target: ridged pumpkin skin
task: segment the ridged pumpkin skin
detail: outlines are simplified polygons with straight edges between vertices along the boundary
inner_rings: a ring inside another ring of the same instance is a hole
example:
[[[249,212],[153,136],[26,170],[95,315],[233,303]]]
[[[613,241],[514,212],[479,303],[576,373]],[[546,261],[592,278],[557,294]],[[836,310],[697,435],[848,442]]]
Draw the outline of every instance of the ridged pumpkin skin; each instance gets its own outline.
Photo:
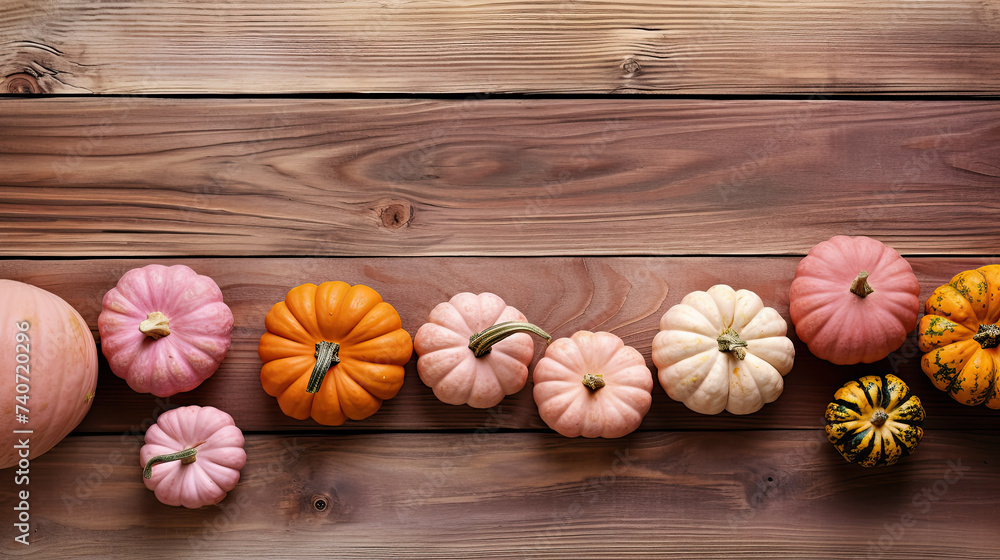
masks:
[[[0,379],[0,469],[15,466],[20,458],[15,447],[19,440],[29,439],[29,459],[37,458],[55,446],[83,420],[92,405],[97,380],[98,362],[96,344],[90,329],[80,314],[61,298],[40,288],[12,280],[0,279],[0,367],[3,372]],[[23,424],[17,421],[17,414],[25,414],[30,421]],[[27,382],[26,392],[18,392],[17,385]],[[13,430],[33,430],[32,434],[14,434]],[[20,395],[28,395],[23,403],[14,399]],[[16,409],[19,404],[29,410]],[[18,373],[28,378],[17,378]]]
[[[155,457],[168,455],[194,448],[196,453],[190,462],[175,460],[152,465],[149,479],[144,477],[144,485],[154,492],[158,500],[166,505],[196,508],[221,502],[238,483],[241,469],[245,466],[244,436],[229,414],[213,407],[188,406],[170,410],[160,415],[156,423],[146,431],[145,444],[140,451],[140,465],[144,466]]]
[[[789,292],[789,312],[798,337],[807,344],[812,354],[838,365],[875,362],[886,357],[904,343],[908,334],[916,327],[919,310],[920,287],[909,263],[893,249],[874,239],[862,236],[836,236],[813,247],[798,265]],[[873,291],[863,297],[850,290],[860,272],[868,272],[867,283]]]
[[[424,384],[433,389],[435,396],[443,402],[456,405],[467,404],[476,408],[488,408],[496,405],[506,396],[520,391],[527,381],[529,364],[534,354],[534,343],[529,334],[522,332],[513,334],[490,346],[489,353],[477,358],[470,346],[470,338],[492,326],[507,322],[526,322],[525,316],[515,308],[507,305],[499,296],[491,293],[459,293],[446,302],[439,303],[431,312],[427,323],[419,328],[414,338],[414,348],[418,355],[417,371]]]
[[[560,338],[551,343],[533,371],[533,394],[541,419],[552,429],[566,437],[615,438],[624,436],[638,428],[651,405],[652,376],[641,354],[612,333],[579,331],[568,338]],[[589,376],[601,378],[598,384],[604,384],[595,389],[585,384]]]
[[[660,383],[671,398],[684,403],[690,409],[701,414],[716,414],[726,410],[733,414],[750,414],[778,398],[783,390],[783,377],[792,369],[795,353],[793,344],[786,336],[787,324],[775,309],[764,306],[760,297],[748,290],[736,290],[726,285],[716,285],[705,291],[696,291],[685,296],[679,304],[672,307],[661,318],[660,329],[652,344],[652,359],[657,368]],[[735,341],[731,350],[723,348]]]
[[[395,396],[403,385],[404,367],[412,355],[412,339],[402,327],[399,314],[370,287],[336,281],[319,284],[304,284],[290,290],[285,299],[272,307],[265,319],[266,332],[261,337],[257,353],[262,361],[261,382],[267,394],[276,397],[283,414],[301,420],[311,417],[322,425],[342,425],[347,419],[360,420],[373,415],[385,400]],[[336,344],[339,348],[339,362],[328,368],[316,393],[307,392],[317,360],[318,345],[322,342]]]
[[[835,393],[833,402],[828,405],[825,416],[827,421],[826,432],[829,440],[846,460],[867,467],[894,465],[901,457],[913,454],[923,435],[922,425],[925,419],[925,412],[919,398],[911,394],[906,384],[899,378],[891,374],[884,377],[868,376],[847,383]]]
[[[937,388],[947,392],[958,402],[972,406],[983,404],[992,409],[1000,409],[1000,351],[996,346],[1000,341],[1000,265],[988,265],[977,269],[961,272],[948,283],[937,288],[926,301],[924,317],[920,320],[918,346],[924,354],[921,360],[921,367]]]
[[[221,290],[213,280],[184,265],[167,266],[153,264],[126,272],[114,288],[105,294],[98,322],[102,351],[115,375],[124,379],[134,391],[165,397],[192,390],[215,373],[228,352],[234,320],[231,310],[224,302]]]

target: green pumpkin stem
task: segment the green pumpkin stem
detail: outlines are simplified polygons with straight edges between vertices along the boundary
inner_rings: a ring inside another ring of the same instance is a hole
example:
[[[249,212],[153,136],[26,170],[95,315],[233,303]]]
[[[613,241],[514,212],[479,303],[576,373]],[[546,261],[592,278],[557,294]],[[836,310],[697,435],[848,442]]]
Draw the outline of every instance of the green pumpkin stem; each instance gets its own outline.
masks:
[[[162,312],[155,311],[148,314],[146,320],[142,321],[139,326],[139,331],[155,340],[170,335],[169,320]]]
[[[973,335],[973,340],[980,344],[983,349],[990,349],[1000,346],[1000,327],[994,324],[980,324],[977,334]]]
[[[876,427],[880,427],[885,424],[889,417],[887,413],[883,410],[877,410],[873,415],[870,421],[872,425]]]
[[[196,461],[197,447],[206,442],[202,441],[189,448],[170,454],[161,455],[152,457],[146,464],[143,471],[143,477],[150,480],[152,473],[152,469],[154,465],[162,463],[180,460],[182,464],[190,464]]]
[[[339,344],[334,342],[322,341],[315,345],[315,354],[316,362],[306,388],[307,393],[315,393],[319,391],[324,379],[330,368],[340,363],[339,354]]]
[[[746,358],[746,348],[749,344],[740,338],[737,332],[730,327],[723,331],[717,339],[719,350],[722,352],[731,352],[735,355],[737,359],[742,360]]]
[[[515,321],[509,321],[496,324],[478,333],[473,334],[470,338],[469,347],[473,352],[475,357],[479,358],[484,356],[490,352],[493,345],[502,340],[514,334],[522,332],[531,333],[535,334],[545,339],[547,344],[551,342],[551,335],[540,328],[530,323]]]
[[[867,282],[869,275],[868,271],[861,271],[853,281],[850,287],[850,291],[856,295],[863,298],[871,294],[874,290]]]
[[[583,385],[587,386],[591,391],[595,391],[605,386],[607,384],[603,379],[603,375],[597,374],[587,373],[583,379]]]

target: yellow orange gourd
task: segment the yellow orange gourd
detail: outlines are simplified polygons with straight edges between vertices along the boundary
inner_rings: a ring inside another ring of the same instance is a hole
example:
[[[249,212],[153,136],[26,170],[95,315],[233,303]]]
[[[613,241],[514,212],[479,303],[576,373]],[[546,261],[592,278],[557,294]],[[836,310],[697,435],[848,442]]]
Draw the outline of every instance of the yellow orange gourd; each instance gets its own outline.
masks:
[[[924,354],[921,361],[922,369],[937,388],[947,392],[957,401],[972,406],[983,404],[992,409],[1000,409],[1000,323],[1000,265],[993,264],[962,272],[953,277],[950,282],[937,288],[925,303],[925,316],[920,320],[918,346]]]

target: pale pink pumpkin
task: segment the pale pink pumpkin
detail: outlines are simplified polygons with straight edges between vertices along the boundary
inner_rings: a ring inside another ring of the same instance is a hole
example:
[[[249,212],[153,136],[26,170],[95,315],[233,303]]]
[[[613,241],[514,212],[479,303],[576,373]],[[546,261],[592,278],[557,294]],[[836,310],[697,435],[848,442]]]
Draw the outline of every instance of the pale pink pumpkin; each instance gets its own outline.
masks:
[[[144,466],[143,477],[145,486],[154,492],[157,499],[166,505],[196,508],[221,502],[240,480],[240,471],[246,464],[245,439],[230,415],[214,407],[186,406],[164,412],[146,432],[144,445],[140,451],[140,465]]]
[[[621,437],[637,429],[651,406],[653,382],[652,375],[641,354],[612,333],[579,331],[569,337],[553,341],[533,371],[534,397],[541,418],[551,428],[565,437],[614,438]]]
[[[814,355],[839,365],[874,362],[883,359],[903,344],[909,332],[915,328],[920,307],[920,286],[910,264],[893,249],[870,237],[836,236],[813,247],[798,265],[789,293],[789,312],[797,334]]]
[[[221,290],[211,278],[201,275],[185,265],[166,266],[155,264],[128,271],[103,298],[103,309],[98,321],[102,350],[114,374],[124,379],[134,391],[164,397],[191,390],[215,373],[230,347],[234,320],[230,308],[224,303]]]
[[[535,325],[526,322],[525,316],[515,308],[507,305],[499,296],[491,293],[474,294],[465,292],[457,294],[448,301],[438,304],[431,312],[427,323],[419,328],[414,339],[414,348],[418,355],[417,370],[421,379],[442,402],[455,405],[466,404],[476,408],[488,408],[496,405],[506,396],[517,392],[525,385],[528,374],[527,367],[534,354],[534,342],[527,333],[531,332],[551,341],[550,336]]]
[[[81,315],[61,298],[40,288],[12,280],[0,279],[0,401],[0,469],[16,466],[20,460],[39,457],[57,444],[81,422],[91,407],[97,380],[97,351],[93,335]],[[27,441],[28,457],[19,456],[25,447],[14,448]],[[27,423],[18,422],[18,413],[27,418]],[[31,433],[14,434],[14,430],[30,430]]]

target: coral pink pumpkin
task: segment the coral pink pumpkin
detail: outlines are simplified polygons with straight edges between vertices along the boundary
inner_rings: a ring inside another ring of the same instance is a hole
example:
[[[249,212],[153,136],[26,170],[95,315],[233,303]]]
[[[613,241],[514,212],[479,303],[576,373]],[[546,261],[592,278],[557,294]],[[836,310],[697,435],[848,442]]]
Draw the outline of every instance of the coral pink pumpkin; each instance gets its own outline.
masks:
[[[98,320],[102,350],[114,374],[125,379],[132,390],[164,397],[191,390],[215,373],[230,347],[234,320],[231,310],[223,301],[221,290],[211,278],[201,275],[185,265],[166,266],[154,264],[128,271],[104,297],[103,310]]]
[[[534,397],[541,418],[552,429],[566,437],[609,438],[621,437],[637,429],[651,405],[653,382],[652,375],[641,354],[612,333],[579,331],[568,338],[560,338],[551,343],[533,371]]]
[[[20,458],[19,441],[28,440],[28,459],[39,457],[57,444],[82,421],[92,405],[97,379],[97,349],[91,330],[80,314],[61,298],[40,288],[12,280],[0,279],[0,366],[3,372],[0,383],[0,463],[0,469],[16,466]],[[30,434],[13,433],[15,430],[31,430]],[[26,418],[27,422],[21,423],[18,418]]]
[[[465,292],[457,294],[448,301],[438,304],[431,312],[427,323],[419,328],[414,339],[414,347],[418,355],[417,370],[421,379],[442,402],[455,405],[466,404],[476,408],[487,408],[497,405],[504,397],[522,390],[528,376],[528,366],[534,354],[534,342],[527,333],[534,333],[548,341],[552,338],[537,326],[527,323],[524,315],[514,307],[509,306],[497,295],[490,293],[474,294]]]
[[[909,263],[893,249],[874,239],[862,236],[853,237],[836,236],[813,247],[797,267],[789,295],[790,315],[798,336],[814,355],[839,365],[873,362],[884,358],[904,343],[908,333],[916,327],[920,304],[919,299],[920,287]]]
[[[196,508],[221,502],[237,484],[246,461],[244,436],[230,415],[214,407],[187,406],[170,410],[161,414],[156,423],[146,431],[145,444],[140,451],[140,465],[144,466],[143,478],[145,486],[154,492],[157,499],[166,505]]]

